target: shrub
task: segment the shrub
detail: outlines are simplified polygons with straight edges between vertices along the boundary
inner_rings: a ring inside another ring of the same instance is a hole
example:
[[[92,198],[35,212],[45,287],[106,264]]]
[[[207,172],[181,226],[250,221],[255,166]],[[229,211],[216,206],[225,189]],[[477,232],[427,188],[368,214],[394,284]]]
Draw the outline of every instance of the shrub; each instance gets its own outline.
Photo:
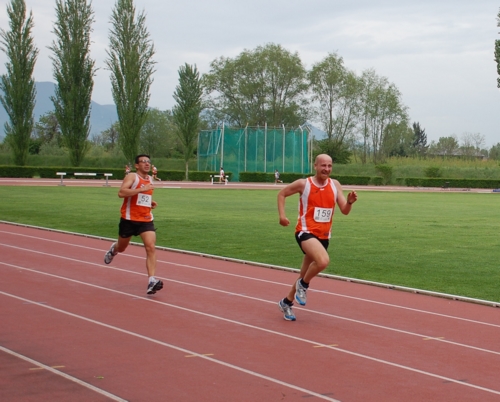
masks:
[[[441,177],[441,171],[439,167],[428,167],[424,169],[424,173],[426,177],[431,178],[437,178]]]
[[[380,164],[375,166],[376,169],[378,173],[382,176],[384,180],[384,184],[390,184],[392,180],[393,167],[388,165],[387,165]]]

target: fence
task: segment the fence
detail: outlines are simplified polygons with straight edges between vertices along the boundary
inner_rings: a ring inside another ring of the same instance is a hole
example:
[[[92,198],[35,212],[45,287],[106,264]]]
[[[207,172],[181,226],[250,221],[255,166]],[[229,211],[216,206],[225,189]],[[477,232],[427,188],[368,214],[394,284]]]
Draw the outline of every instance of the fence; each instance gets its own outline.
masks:
[[[198,142],[198,171],[218,171],[222,165],[226,172],[231,172],[232,181],[239,181],[239,172],[258,172],[271,173],[277,170],[281,173],[285,172],[309,174],[312,170],[311,166],[312,152],[311,141],[312,137],[308,129],[300,127],[287,130],[284,126],[280,128],[257,127],[229,128],[223,126],[214,130],[204,130],[199,133]]]

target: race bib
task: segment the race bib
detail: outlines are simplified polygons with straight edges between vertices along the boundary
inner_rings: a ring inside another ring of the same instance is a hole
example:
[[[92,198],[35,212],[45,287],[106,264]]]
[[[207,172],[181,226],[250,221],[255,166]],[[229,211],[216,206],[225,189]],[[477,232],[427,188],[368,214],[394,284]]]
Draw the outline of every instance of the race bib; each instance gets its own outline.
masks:
[[[135,203],[139,206],[147,207],[151,207],[152,205],[152,196],[148,194],[139,193],[137,199],[137,203]]]
[[[334,208],[323,208],[315,207],[314,214],[314,219],[316,222],[323,223],[330,222],[332,217],[333,209]]]

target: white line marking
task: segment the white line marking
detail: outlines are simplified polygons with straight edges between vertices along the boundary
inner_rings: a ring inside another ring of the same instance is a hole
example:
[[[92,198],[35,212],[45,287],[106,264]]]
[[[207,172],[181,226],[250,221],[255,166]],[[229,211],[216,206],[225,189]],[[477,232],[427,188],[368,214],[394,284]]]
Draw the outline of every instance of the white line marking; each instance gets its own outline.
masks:
[[[41,305],[36,302],[32,301],[33,304],[75,318],[122,333],[166,347],[182,352],[185,355],[195,356],[234,370],[239,371],[264,380],[283,386],[332,402],[341,402],[310,390],[270,377],[220,360],[216,359],[204,354],[199,353],[183,348],[161,341],[108,324],[50,306]],[[0,292],[2,295],[26,302],[30,302],[29,299],[24,298],[1,291]],[[73,281],[82,284],[98,288],[104,290],[110,290],[99,286],[90,285],[79,281]],[[123,292],[117,292],[117,293],[129,296],[131,295]],[[33,364],[40,364],[33,360],[29,359]],[[57,374],[64,374],[52,369],[51,369]],[[50,369],[50,367],[44,365],[44,368]],[[26,268],[19,267],[21,270]],[[58,276],[49,274],[49,276]],[[143,300],[151,300],[146,298]],[[188,311],[188,309],[182,309]]]
[[[361,284],[379,287],[386,289],[398,290],[418,294],[442,298],[457,301],[461,301],[476,304],[494,307],[500,307],[500,302],[496,302],[468,297],[419,289],[396,285],[334,275],[330,274],[319,273],[318,276],[320,277]],[[157,249],[165,251],[195,256],[220,260],[230,262],[290,272],[298,272],[299,270],[295,268],[286,267],[226,257],[172,248],[167,247],[157,246]],[[6,221],[0,220],[0,224],[4,224],[54,232],[63,234],[109,241],[116,241],[113,239],[99,236],[65,231]],[[131,242],[132,245],[142,246],[142,243]],[[17,234],[15,235],[23,236],[23,234]],[[75,246],[75,244],[69,243],[71,245]]]
[[[310,292],[316,292],[354,300],[395,308],[410,311],[442,317],[467,322],[493,327],[500,328],[500,324],[496,324],[455,316],[424,310],[377,301],[338,293],[314,289],[311,289]],[[273,281],[220,271],[179,263],[160,260],[156,262],[180,267],[234,277],[283,286],[289,287],[291,285]],[[42,240],[53,243],[82,248],[89,250],[99,251],[105,253],[106,250],[99,249],[82,245],[60,241],[47,239],[39,237],[22,234],[0,231],[2,233]],[[122,254],[121,257],[144,259],[144,257],[127,254]],[[0,245],[16,248],[33,252],[38,251],[23,249],[18,247],[0,243]],[[143,247],[142,243],[137,243],[131,242],[130,244]],[[46,254],[62,258],[67,258],[52,254]],[[90,264],[103,266],[100,264],[85,262]],[[290,268],[290,271],[299,271]],[[37,252],[44,254],[43,252]]]
[[[256,330],[305,343],[330,349],[343,353],[382,364],[420,374],[464,386],[495,394],[500,395],[500,391],[495,390],[479,386],[421,370],[366,355],[303,338],[287,334],[222,317],[152,299],[144,297],[144,301],[156,303],[176,309],[200,315],[222,321]],[[112,289],[107,288],[73,279],[14,265],[0,262],[0,264],[27,271],[76,283],[129,297],[136,297],[136,295]],[[80,316],[52,307],[39,304],[33,301],[34,304],[91,322],[132,335],[134,335],[131,331],[124,330]],[[136,336],[145,339],[167,346],[170,345],[135,333]],[[0,294],[27,301],[26,299],[1,291]],[[183,351],[189,354],[198,354],[172,345],[172,348]],[[215,359],[206,358],[220,364],[233,366]],[[317,312],[316,313],[330,316],[329,314]],[[241,370],[246,372],[246,368]],[[445,342],[443,339],[438,341]],[[250,299],[260,300],[255,298]]]
[[[496,324],[455,316],[424,310],[377,301],[323,290],[311,289],[310,292],[316,292],[335,296],[364,302],[386,306],[404,310],[437,316],[457,320],[493,327],[500,328],[500,324]],[[278,282],[220,271],[180,263],[176,263],[168,261],[159,260],[156,262],[207,272],[229,276],[283,286],[289,287],[291,285]],[[82,245],[60,241],[47,239],[40,237],[4,231],[0,231],[0,233],[19,236],[26,237],[53,243],[82,248],[89,250],[99,251],[105,253],[106,250],[99,249]],[[123,254],[122,257],[144,259],[144,257],[127,254]],[[130,244],[135,246],[144,247],[141,243],[130,242]],[[66,232],[66,234],[88,237],[94,236],[87,236]],[[298,269],[289,268],[288,271],[298,272]],[[172,252],[171,250],[160,247],[158,249]],[[5,244],[0,244],[7,247],[16,247]],[[28,251],[36,252],[33,249]],[[189,252],[185,254],[191,255]],[[44,228],[40,228],[42,231]]]
[[[415,312],[437,316],[471,323],[500,328],[500,324],[491,323],[449,315],[398,305],[352,296],[322,290],[312,289],[309,291],[326,294],[344,298],[351,299],[374,304]],[[159,260],[157,262],[182,267],[229,276],[272,284],[290,287],[290,284],[286,284],[278,282],[236,274],[212,270],[205,268],[192,266],[190,265]],[[127,255],[128,257],[139,258],[144,258],[131,255]]]
[[[431,338],[433,336],[403,330],[341,316],[309,309],[304,310],[313,314],[317,314],[346,321],[404,334],[421,338]],[[4,246],[21,250],[82,263],[136,275],[144,275],[136,272],[111,266],[102,266],[104,265],[57,255],[4,244],[0,244],[0,246]],[[366,302],[413,311],[420,313],[433,315],[478,324],[499,328],[499,325],[437,313],[394,305],[364,299],[360,299]],[[165,278],[158,276],[159,278],[182,284],[188,286],[195,287],[228,295],[237,296],[261,302],[272,303],[276,301],[268,301],[238,293],[230,292],[213,288],[181,281],[170,278]],[[202,268],[194,267],[187,265],[167,262],[158,260],[158,262],[214,273],[218,273],[230,276],[273,284],[286,286],[290,285],[277,282],[254,278],[228,273],[223,273]],[[480,351],[493,354],[500,355],[500,352],[495,351],[455,342],[444,339],[440,339],[441,342],[457,346]],[[321,292],[342,297],[355,298],[350,296],[346,296],[328,292]],[[132,257],[143,259],[143,257],[131,256]],[[295,309],[303,309],[297,306]]]
[[[70,381],[74,382],[95,392],[105,396],[115,401],[122,402],[127,402],[127,400],[121,398],[115,395],[96,387],[77,378],[69,375],[37,361],[1,346],[0,345],[0,350],[6,353],[28,362],[40,368],[49,371]],[[26,300],[28,302],[30,301]]]

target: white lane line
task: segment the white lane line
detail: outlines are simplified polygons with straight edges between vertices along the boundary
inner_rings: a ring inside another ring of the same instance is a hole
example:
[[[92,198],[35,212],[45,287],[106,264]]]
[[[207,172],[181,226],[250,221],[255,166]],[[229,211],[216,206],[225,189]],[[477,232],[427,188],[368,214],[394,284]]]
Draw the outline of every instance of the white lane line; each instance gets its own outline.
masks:
[[[420,374],[464,386],[500,395],[500,391],[495,390],[479,386],[450,378],[411,367],[376,358],[370,356],[325,344],[315,341],[283,333],[234,320],[214,315],[157,300],[151,299],[144,296],[143,300],[150,302],[156,303],[176,309],[241,326],[301,342],[334,350],[339,352],[382,364]],[[103,287],[89,283],[31,269],[1,262],[0,264],[27,271],[76,283],[102,290],[130,297],[136,297],[137,295],[124,292]],[[33,303],[45,308],[49,308],[73,316],[77,316],[72,313],[67,312],[49,306],[43,305],[33,302]],[[25,300],[17,296],[0,291],[0,294],[20,299]],[[90,321],[94,321],[83,317],[81,318]],[[230,294],[238,295],[239,294],[226,292]],[[112,327],[102,323],[103,326]],[[129,331],[121,330],[124,332],[129,333]],[[137,335],[145,339],[142,335]],[[219,361],[214,359],[215,363]]]
[[[338,293],[315,289],[311,289],[310,292],[316,292],[363,302],[420,313],[456,320],[498,328],[500,328],[500,324],[491,323],[455,316],[419,309],[372,300],[359,297],[346,295]],[[208,269],[209,268],[198,267],[186,264],[170,262],[158,259],[157,263],[162,263],[175,266],[217,274],[255,281],[282,286],[290,287],[289,283],[283,283],[231,273]],[[82,248],[90,250],[104,252],[108,250],[99,249],[82,245],[60,241],[47,239],[39,237],[22,234],[0,231],[2,233],[31,238],[64,245]],[[123,254],[122,257],[144,259],[144,257],[127,254]],[[3,246],[23,249],[18,247],[0,243]],[[143,245],[139,243],[131,243],[142,247]],[[46,255],[56,256],[62,258],[67,258],[51,254]],[[95,265],[102,266],[102,264],[89,263]],[[33,250],[27,250],[31,252],[38,252]],[[299,271],[290,269],[290,271]]]
[[[413,332],[359,320],[315,310],[307,309],[306,312],[355,323],[389,331],[403,334],[420,338],[434,338],[436,341],[460,347],[492,354],[500,355],[499,351],[490,350],[445,339],[439,339],[430,335]],[[59,258],[112,270],[123,272],[135,275],[142,275],[144,274],[111,266],[104,266],[100,264],[90,262],[38,251],[26,249],[15,246],[5,245],[0,243],[0,246],[4,246],[49,256],[55,258]],[[159,278],[192,287],[200,288],[206,290],[244,298],[267,303],[275,303],[275,301],[269,301],[239,293],[236,293],[181,281],[170,278],[165,278],[158,276]],[[231,276],[246,279],[251,279],[268,283],[280,285],[285,284],[264,280],[251,278],[234,274],[227,274]],[[464,321],[471,322],[475,324],[482,324],[500,328],[498,325],[474,321],[474,320],[463,319]],[[443,316],[447,318],[455,319],[456,317],[438,314],[430,313],[428,314]],[[202,268],[193,268],[205,271],[219,273],[219,271],[213,271]],[[182,264],[174,264],[183,267],[190,267],[190,266]],[[295,309],[303,310],[301,307],[296,306]],[[425,311],[418,310],[417,312],[427,313]],[[386,304],[384,303],[374,302],[378,304]],[[164,262],[168,264],[173,263]]]
[[[241,367],[211,357],[205,354],[199,353],[149,337],[89,318],[50,306],[40,304],[34,301],[1,291],[0,294],[9,297],[25,302],[30,302],[38,306],[75,318],[109,329],[122,333],[175,350],[181,352],[185,355],[195,356],[207,360],[211,362],[249,375],[304,393],[331,402],[341,402],[337,400],[298,386]],[[105,290],[109,290],[108,289],[78,281],[71,281]],[[122,292],[116,292],[125,295],[130,296],[132,295]],[[56,370],[52,369],[58,374],[61,373]],[[32,363],[37,364],[36,362],[30,359]],[[175,307],[166,303],[167,306]],[[56,277],[55,275],[49,275]],[[44,366],[49,368],[49,366]]]
[[[495,307],[500,307],[500,302],[496,302],[474,298],[415,288],[408,287],[353,278],[330,274],[320,273],[319,277],[332,279],[359,284],[374,286],[382,288],[407,292],[423,295],[442,298],[455,301],[459,301],[486,306]],[[231,263],[247,265],[258,267],[297,273],[299,269],[269,264],[219,256],[210,254],[159,246],[156,247],[159,250],[198,257],[208,258]],[[23,224],[19,224],[0,220],[1,223],[55,232],[75,236],[104,240],[111,242],[115,239],[105,237],[51,229]],[[369,302],[371,300],[353,297],[351,298]],[[141,243],[130,242],[133,245],[143,247]],[[323,293],[335,295],[335,293],[324,291]],[[337,295],[340,297],[349,297],[339,294]],[[102,252],[102,250],[93,248],[94,250],[98,250]],[[400,306],[393,306],[396,307],[405,308]]]
[[[76,383],[95,392],[105,396],[115,401],[120,402],[126,402],[128,401],[106,391],[96,387],[75,377],[69,375],[54,368],[37,361],[1,346],[0,344],[0,350],[17,358],[28,362],[42,369],[49,371],[54,374],[62,377],[68,380]],[[24,300],[28,302],[30,300]]]
[[[487,326],[496,328],[500,328],[500,325],[481,321],[444,314],[387,303],[331,292],[311,289],[311,291],[360,301],[413,312],[441,317],[449,319]],[[156,262],[195,270],[244,279],[281,286],[289,287],[291,285],[283,283],[226,272],[222,272],[206,268],[196,267],[191,265],[159,260]],[[44,252],[1,243],[0,246],[8,247],[24,251],[50,256],[80,263],[137,275],[143,275],[136,272],[112,266],[85,261]],[[421,337],[431,337],[427,335],[415,333],[375,324],[356,320],[349,318],[308,309],[307,311],[315,314],[319,314],[336,318],[385,329],[389,331],[393,331]],[[207,289],[256,300],[263,301],[263,300],[244,295],[240,293],[233,293],[211,288],[205,288]],[[120,255],[126,257],[136,258],[144,260],[144,257],[127,254]],[[199,286],[191,283],[176,281],[187,286]],[[473,348],[472,346],[456,343],[456,345]],[[91,247],[78,246],[88,249],[97,250]],[[70,245],[72,243],[56,242]],[[167,278],[171,281],[175,281],[173,278]],[[494,354],[500,352],[490,351]],[[294,307],[299,309],[301,307]]]

